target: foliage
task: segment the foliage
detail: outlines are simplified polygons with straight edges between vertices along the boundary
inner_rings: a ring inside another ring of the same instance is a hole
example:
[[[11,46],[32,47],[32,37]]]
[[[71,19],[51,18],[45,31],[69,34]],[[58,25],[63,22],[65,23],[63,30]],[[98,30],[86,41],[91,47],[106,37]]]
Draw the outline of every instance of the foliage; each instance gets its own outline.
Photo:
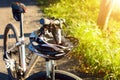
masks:
[[[43,5],[41,6],[48,6],[52,4],[54,4],[60,1],[58,0],[45,0],[47,1],[43,0],[37,0],[37,2],[39,5],[39,6]]]
[[[80,59],[82,60],[79,66],[78,65],[78,70],[82,71],[83,72],[94,74],[103,74],[104,72],[105,76],[104,79],[111,79],[113,80],[120,79],[119,74],[120,76],[120,46],[119,48],[120,42],[120,23],[119,23],[113,19],[110,20],[109,25],[110,27],[108,31],[107,32],[103,32],[97,28],[96,21],[98,15],[99,9],[100,0],[61,0],[54,2],[54,0],[51,1],[53,1],[53,5],[52,2],[49,5],[49,7],[44,8],[44,14],[45,12],[46,16],[60,18],[65,18],[67,23],[69,26],[70,27],[66,30],[70,33],[68,34],[71,35],[79,39],[80,42],[78,46],[73,52],[74,56],[79,60]],[[45,0],[41,0],[39,1],[43,1]]]

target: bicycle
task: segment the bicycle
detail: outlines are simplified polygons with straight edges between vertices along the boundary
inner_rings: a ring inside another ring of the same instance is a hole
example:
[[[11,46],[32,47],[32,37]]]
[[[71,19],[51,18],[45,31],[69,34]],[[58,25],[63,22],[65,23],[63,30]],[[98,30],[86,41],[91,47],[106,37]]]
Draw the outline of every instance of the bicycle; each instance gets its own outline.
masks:
[[[26,11],[25,5],[19,2],[16,2],[12,4],[12,8],[13,16],[15,20],[20,22],[20,36],[18,36],[17,30],[14,26],[13,24],[8,24],[5,29],[4,34],[4,53],[3,58],[6,64],[6,67],[11,80],[82,80],[82,79],[75,75],[71,73],[65,71],[59,70],[56,69],[55,62],[53,61],[60,59],[68,53],[70,52],[73,47],[70,43],[66,43],[69,42],[71,42],[70,39],[73,41],[73,40],[77,40],[75,38],[71,37],[65,37],[69,39],[70,40],[65,39],[62,35],[61,33],[62,25],[65,21],[61,19],[55,19],[57,20],[49,19],[41,19],[40,22],[43,26],[39,29],[35,31],[30,34],[30,43],[28,48],[29,48],[31,52],[33,52],[28,68],[26,68],[26,59],[25,44],[23,28],[23,15]],[[37,62],[39,56],[43,57],[45,59],[46,63],[46,71],[41,71],[30,76],[29,77],[30,73]],[[45,38],[46,34],[45,34],[47,31],[51,33],[52,34],[52,38],[49,34],[49,39]],[[49,43],[45,41],[51,41],[51,39],[52,39],[54,43]],[[62,43],[63,41],[65,46],[61,46],[63,45]],[[76,41],[75,43],[72,44],[76,44]]]

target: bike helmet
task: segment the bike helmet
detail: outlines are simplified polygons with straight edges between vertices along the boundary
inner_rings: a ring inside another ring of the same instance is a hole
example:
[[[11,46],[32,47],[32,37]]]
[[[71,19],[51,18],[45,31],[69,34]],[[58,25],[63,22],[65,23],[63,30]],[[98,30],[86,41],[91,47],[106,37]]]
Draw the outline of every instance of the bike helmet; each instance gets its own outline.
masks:
[[[69,46],[68,45],[64,46],[52,43],[49,43],[49,40],[47,40],[42,36],[38,36],[38,34],[36,34],[40,31],[39,30],[37,31],[33,31],[35,32],[31,33],[30,38],[30,43],[29,48],[30,50],[38,55],[39,55],[45,58],[54,59],[58,59],[62,57],[68,52],[71,50],[72,46],[67,47]]]
[[[61,36],[63,35],[59,33],[58,35],[58,31],[59,32],[58,28],[51,28],[51,27],[47,25],[43,25],[45,26],[42,26],[39,30],[35,31],[32,33],[31,32],[30,39],[30,43],[29,48],[30,50],[38,55],[42,56],[42,57],[54,60],[62,58],[62,57],[72,50],[73,47],[77,44],[78,44],[78,40],[75,38],[71,37],[67,37]],[[55,38],[58,39],[58,40],[53,39]],[[52,31],[50,30],[54,30],[54,32]],[[57,41],[59,41],[57,43],[56,40]],[[52,27],[54,26],[53,24]],[[59,39],[58,37],[59,35]],[[61,42],[59,43],[58,43],[59,42]]]

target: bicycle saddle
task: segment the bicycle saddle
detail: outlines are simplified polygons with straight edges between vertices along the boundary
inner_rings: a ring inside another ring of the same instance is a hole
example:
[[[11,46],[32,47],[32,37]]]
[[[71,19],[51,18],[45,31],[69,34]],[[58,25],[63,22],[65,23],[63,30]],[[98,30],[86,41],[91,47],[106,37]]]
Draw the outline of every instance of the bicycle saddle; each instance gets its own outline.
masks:
[[[13,2],[11,6],[12,10],[13,16],[14,17],[16,21],[20,21],[21,13],[25,13],[26,12],[26,8],[24,4],[19,2]]]

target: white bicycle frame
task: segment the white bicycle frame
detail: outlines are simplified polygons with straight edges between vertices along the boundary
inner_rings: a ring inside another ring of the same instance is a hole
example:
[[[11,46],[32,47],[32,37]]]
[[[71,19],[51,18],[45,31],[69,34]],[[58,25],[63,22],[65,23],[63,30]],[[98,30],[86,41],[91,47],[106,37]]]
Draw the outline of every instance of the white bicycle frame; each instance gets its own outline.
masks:
[[[26,68],[26,60],[25,47],[24,38],[23,25],[23,13],[21,13],[20,27],[20,42],[23,42],[20,47],[21,47],[20,54],[21,52],[20,56],[21,60],[20,58],[21,62],[21,68],[23,71],[25,75],[24,74],[24,78],[27,78],[32,70],[33,70],[33,68],[37,62],[37,61],[39,57],[39,56],[34,54],[32,57],[32,58],[29,64],[28,68]],[[46,76],[50,77],[50,71],[53,71],[53,75],[54,75],[54,67],[55,65],[54,60],[46,60]],[[54,77],[53,78],[53,80],[55,80]],[[23,78],[23,80],[24,80],[24,79]]]
[[[26,60],[25,51],[25,44],[21,44],[21,48],[20,53],[21,51],[20,57],[22,58],[21,61],[21,66],[24,72],[26,71],[26,65],[25,58]],[[20,41],[24,41],[24,37],[23,26],[23,13],[21,13],[20,28]]]

